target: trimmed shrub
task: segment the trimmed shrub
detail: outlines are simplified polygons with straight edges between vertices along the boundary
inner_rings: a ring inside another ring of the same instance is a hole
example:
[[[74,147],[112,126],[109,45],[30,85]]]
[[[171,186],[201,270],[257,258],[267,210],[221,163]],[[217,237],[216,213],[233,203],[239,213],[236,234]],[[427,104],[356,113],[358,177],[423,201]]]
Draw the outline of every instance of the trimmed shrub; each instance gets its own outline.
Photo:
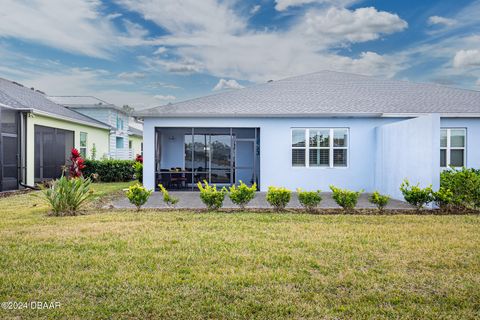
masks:
[[[268,189],[266,196],[266,199],[269,204],[274,207],[275,210],[278,211],[284,210],[287,205],[290,201],[291,197],[291,192],[290,190],[283,187],[278,187],[270,186]]]
[[[141,208],[148,200],[153,191],[147,189],[140,184],[138,183],[137,183],[131,186],[130,186],[126,193],[126,195],[130,202],[131,203],[136,206],[138,212]]]
[[[446,190],[449,190],[453,193],[452,198],[452,205],[458,208],[480,208],[480,172],[479,170],[463,168],[459,169],[451,168],[450,170],[444,170],[441,174],[440,187]]]
[[[76,215],[78,211],[84,203],[87,200],[92,197],[93,193],[90,189],[91,181],[92,180],[81,177],[69,179],[63,175],[61,178],[52,182],[51,187],[43,190],[43,196],[52,209],[52,215],[59,216],[65,216]]]
[[[217,190],[216,185],[209,185],[205,179],[204,182],[204,187],[201,182],[198,182],[197,185],[200,191],[200,197],[201,201],[205,204],[210,211],[219,209],[223,206],[223,202],[226,194],[226,189],[222,188],[221,190]]]
[[[433,192],[432,195],[433,202],[434,202],[436,206],[443,210],[450,210],[451,207],[453,203],[453,196],[454,196],[453,192],[448,189],[446,189],[442,187],[440,187],[440,188],[437,192]]]
[[[233,203],[239,206],[242,210],[245,209],[246,205],[253,199],[254,199],[257,188],[257,186],[255,182],[251,187],[249,187],[240,180],[240,185],[237,187],[234,185],[229,188],[229,194],[228,192],[229,197]]]
[[[353,210],[356,206],[360,195],[363,191],[363,190],[357,192],[345,189],[336,188],[335,186],[331,185],[330,184],[330,188],[332,192],[332,197],[338,205],[344,209],[344,211],[349,211]]]
[[[94,174],[98,174],[98,180],[102,182],[126,182],[134,180],[134,169],[133,167],[134,161],[130,160],[118,160],[107,159],[103,160],[84,160],[85,167],[83,171],[84,176],[89,177]]]
[[[298,199],[301,205],[306,211],[311,212],[315,211],[315,210],[318,206],[322,200],[321,194],[321,190],[313,191],[304,191],[298,187],[297,192]]]
[[[369,201],[373,204],[381,211],[383,211],[386,206],[387,206],[390,199],[390,197],[389,196],[380,194],[378,191],[376,191],[370,196]]]
[[[419,187],[419,184],[415,185],[410,185],[408,180],[406,178],[402,184],[400,188],[405,200],[410,204],[416,207],[417,211],[418,211],[433,200],[432,194],[433,192],[431,185],[423,189]]]
[[[179,201],[179,199],[172,196],[169,193],[166,189],[162,184],[159,184],[158,186],[163,195],[163,201],[169,206],[175,206]]]

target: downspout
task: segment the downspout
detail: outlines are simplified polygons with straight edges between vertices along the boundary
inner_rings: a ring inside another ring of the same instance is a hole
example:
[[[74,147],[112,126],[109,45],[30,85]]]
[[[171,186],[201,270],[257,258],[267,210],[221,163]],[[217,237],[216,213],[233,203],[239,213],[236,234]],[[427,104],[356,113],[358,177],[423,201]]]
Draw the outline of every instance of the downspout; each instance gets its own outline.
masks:
[[[20,144],[20,151],[18,160],[20,164],[20,178],[18,184],[22,187],[29,189],[36,190],[41,190],[35,186],[31,186],[26,184],[27,170],[27,129],[27,119],[29,116],[30,112],[20,112],[19,134],[18,132]],[[31,142],[34,143],[34,141]]]

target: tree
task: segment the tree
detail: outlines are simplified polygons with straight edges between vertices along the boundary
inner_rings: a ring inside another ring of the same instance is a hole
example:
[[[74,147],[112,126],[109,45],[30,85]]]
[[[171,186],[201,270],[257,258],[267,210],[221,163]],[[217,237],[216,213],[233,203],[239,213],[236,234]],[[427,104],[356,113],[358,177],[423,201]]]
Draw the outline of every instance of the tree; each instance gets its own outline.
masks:
[[[130,116],[134,111],[134,108],[133,108],[128,105],[123,105],[122,110]]]

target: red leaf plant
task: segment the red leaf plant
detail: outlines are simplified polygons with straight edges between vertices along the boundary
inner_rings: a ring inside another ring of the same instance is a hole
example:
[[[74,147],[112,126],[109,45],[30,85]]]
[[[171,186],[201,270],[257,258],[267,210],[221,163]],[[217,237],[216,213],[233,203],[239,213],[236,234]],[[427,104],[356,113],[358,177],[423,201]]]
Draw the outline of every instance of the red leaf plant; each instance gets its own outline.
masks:
[[[85,168],[84,160],[81,156],[78,150],[72,147],[70,161],[71,161],[70,170],[70,177],[75,178],[77,178],[83,176],[82,170]]]
[[[135,160],[135,162],[138,162],[143,163],[143,156],[139,154],[137,154]]]

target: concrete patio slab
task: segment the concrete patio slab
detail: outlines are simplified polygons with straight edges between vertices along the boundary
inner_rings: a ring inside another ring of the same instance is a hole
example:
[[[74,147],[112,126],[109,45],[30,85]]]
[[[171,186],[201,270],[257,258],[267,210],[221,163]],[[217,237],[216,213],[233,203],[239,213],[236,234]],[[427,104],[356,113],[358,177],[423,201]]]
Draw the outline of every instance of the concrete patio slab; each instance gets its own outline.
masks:
[[[177,209],[190,209],[194,210],[199,209],[204,209],[205,205],[200,201],[199,192],[183,191],[171,191],[170,195],[180,199],[176,206]],[[248,209],[266,209],[271,208],[266,199],[266,192],[257,192],[256,196],[247,206]],[[154,208],[162,209],[169,208],[163,201],[163,195],[159,192],[154,192],[149,199],[144,208],[156,209]],[[322,197],[323,199],[319,207],[325,209],[340,208],[332,198],[331,193],[322,193]],[[129,203],[128,199],[126,197],[114,201],[111,205],[111,207],[119,209],[132,209],[135,207]],[[362,194],[359,199],[357,206],[357,208],[362,209],[375,208],[375,206],[368,201],[370,194]],[[386,209],[411,209],[414,208],[405,202],[392,199]],[[297,209],[301,207],[296,193],[292,193],[292,198],[290,202],[287,206],[287,209]],[[227,195],[224,202],[224,209],[239,208],[231,202]]]

